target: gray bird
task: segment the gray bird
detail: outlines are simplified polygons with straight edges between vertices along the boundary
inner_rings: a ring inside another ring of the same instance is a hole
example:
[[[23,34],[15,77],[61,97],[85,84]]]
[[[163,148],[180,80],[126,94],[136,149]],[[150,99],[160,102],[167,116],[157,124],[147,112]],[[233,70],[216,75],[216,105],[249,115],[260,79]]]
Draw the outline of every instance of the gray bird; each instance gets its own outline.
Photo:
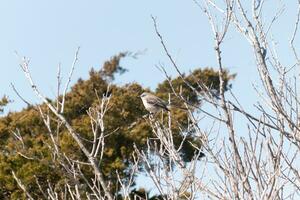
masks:
[[[170,111],[168,107],[168,104],[164,101],[158,97],[150,93],[146,92],[145,92],[140,95],[140,96],[144,105],[146,110],[150,112],[151,114],[155,114],[161,110]]]

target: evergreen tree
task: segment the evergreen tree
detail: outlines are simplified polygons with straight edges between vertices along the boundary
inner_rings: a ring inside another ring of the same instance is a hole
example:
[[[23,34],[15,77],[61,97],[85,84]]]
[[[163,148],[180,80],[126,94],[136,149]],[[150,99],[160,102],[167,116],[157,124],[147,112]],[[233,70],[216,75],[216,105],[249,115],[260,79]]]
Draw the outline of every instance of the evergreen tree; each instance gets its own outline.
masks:
[[[95,107],[98,103],[98,98],[108,93],[111,95],[108,111],[104,118],[105,130],[108,135],[105,140],[105,148],[102,162],[100,164],[100,168],[106,179],[117,184],[116,170],[125,182],[129,177],[129,170],[133,164],[132,154],[134,150],[133,143],[140,149],[146,149],[147,138],[154,137],[151,128],[143,117],[147,114],[139,97],[142,92],[150,90],[136,83],[129,83],[125,85],[117,85],[113,83],[116,74],[127,71],[120,66],[120,60],[128,54],[122,53],[105,62],[100,70],[91,69],[88,80],[79,79],[66,95],[64,115],[69,122],[85,141],[85,145],[89,146],[89,140],[93,137],[91,128],[90,119],[86,111],[91,107]],[[51,184],[58,192],[65,189],[61,187],[65,182],[80,181],[84,185],[83,180],[72,180],[72,176],[61,166],[59,158],[53,157],[50,137],[36,106],[30,106],[21,111],[9,113],[0,119],[0,199],[26,199],[23,192],[14,180],[11,172],[14,171],[35,199],[42,198],[42,193],[39,189],[37,181],[44,190]],[[219,81],[218,72],[210,68],[200,68],[182,77],[200,92],[202,88],[198,86],[199,81],[204,85],[215,90],[219,90]],[[61,128],[59,135],[59,150],[72,159],[83,160],[87,159],[79,149],[76,142],[71,138],[66,129]],[[185,84],[181,76],[170,80],[175,91],[181,93],[191,105],[200,106],[199,95]],[[178,146],[183,138],[178,127],[183,131],[187,130],[186,111],[175,107],[172,111],[172,116],[180,123],[173,127],[174,143]],[[184,161],[189,162],[194,155],[195,149],[191,144],[202,146],[190,132],[181,151]],[[153,93],[163,99],[168,101],[168,94],[174,94],[168,80],[164,80]],[[231,87],[228,82],[235,77],[225,70],[224,74],[226,91]],[[171,95],[173,103],[183,107],[182,99]],[[83,167],[82,171],[90,177],[94,177],[91,169]],[[15,139],[14,131],[22,136],[22,141]],[[9,100],[2,99],[0,107],[4,106]],[[120,189],[112,186],[111,190],[115,193]],[[47,107],[42,104],[41,108],[47,113]],[[54,105],[57,100],[51,101]]]

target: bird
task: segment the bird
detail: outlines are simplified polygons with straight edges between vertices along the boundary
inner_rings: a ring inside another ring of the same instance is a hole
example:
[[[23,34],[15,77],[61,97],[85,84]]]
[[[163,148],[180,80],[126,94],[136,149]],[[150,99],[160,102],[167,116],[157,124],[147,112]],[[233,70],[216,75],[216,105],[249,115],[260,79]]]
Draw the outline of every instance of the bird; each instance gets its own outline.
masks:
[[[170,111],[168,104],[163,100],[156,96],[150,93],[146,92],[145,92],[141,94],[140,97],[142,100],[144,106],[146,110],[150,112],[150,114],[155,114],[162,110],[166,111]]]

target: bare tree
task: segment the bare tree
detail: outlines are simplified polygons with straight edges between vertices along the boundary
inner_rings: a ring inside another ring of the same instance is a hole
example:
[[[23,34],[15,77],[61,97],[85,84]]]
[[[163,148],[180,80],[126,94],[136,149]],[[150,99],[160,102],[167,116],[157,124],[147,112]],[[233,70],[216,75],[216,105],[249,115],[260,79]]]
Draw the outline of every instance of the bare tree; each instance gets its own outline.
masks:
[[[29,60],[23,58],[20,66],[28,80],[31,86],[33,91],[56,117],[57,123],[56,121],[57,126],[54,130],[51,126],[52,121],[51,120],[50,113],[45,113],[41,106],[37,106],[41,117],[48,130],[52,143],[51,149],[53,153],[53,157],[59,159],[61,164],[67,172],[71,175],[74,182],[72,186],[68,183],[66,183],[66,190],[72,199],[81,199],[82,192],[79,192],[80,188],[78,180],[79,178],[85,181],[92,193],[87,193],[85,194],[87,198],[106,199],[113,200],[114,198],[109,189],[109,184],[105,181],[98,164],[102,158],[105,142],[104,140],[105,136],[103,118],[107,110],[110,98],[108,94],[104,94],[99,100],[99,105],[88,110],[87,111],[91,121],[93,136],[92,147],[89,152],[89,148],[84,145],[83,140],[66,119],[63,114],[64,111],[65,97],[78,57],[79,47],[75,54],[75,56],[68,79],[63,92],[61,102],[58,97],[57,105],[54,105],[39,91],[32,78],[29,69]],[[68,131],[68,132],[75,141],[88,160],[88,162],[73,160],[70,158],[63,152],[59,149],[57,140],[60,129],[63,125]],[[88,165],[93,169],[95,176],[93,180],[89,180],[81,170],[81,165]],[[58,199],[59,194],[57,194],[50,185],[46,195],[51,199]],[[59,93],[61,84],[60,69],[60,65],[57,78],[58,82],[58,96],[60,95]],[[30,198],[30,194],[26,190],[24,186],[22,189],[26,191],[26,195]],[[21,182],[19,179],[18,183],[21,187]],[[14,173],[13,174],[16,180],[18,180]],[[22,138],[18,137],[19,141]]]
[[[214,121],[212,129],[218,126],[223,128],[216,133],[202,131],[196,124],[202,123],[194,116],[192,112],[188,113],[190,120],[196,131],[196,135],[203,140],[203,148],[208,154],[206,162],[201,163],[203,173],[186,172],[187,168],[180,165],[180,159],[173,158],[173,162],[178,164],[176,169],[182,169],[183,180],[176,186],[170,183],[165,184],[176,188],[169,194],[166,186],[159,189],[160,193],[167,194],[165,199],[178,199],[180,195],[174,196],[180,187],[180,183],[185,183],[190,176],[194,178],[188,183],[189,199],[194,199],[200,196],[215,199],[293,199],[299,196],[299,165],[297,164],[299,148],[298,106],[297,75],[287,73],[300,64],[294,42],[298,31],[299,13],[299,8],[290,44],[296,62],[292,67],[282,65],[276,51],[276,47],[272,46],[274,42],[270,34],[272,26],[282,12],[282,8],[275,12],[269,23],[263,22],[262,10],[266,1],[253,1],[245,3],[238,0],[227,0],[221,3],[209,0],[204,0],[200,2],[194,1],[199,8],[205,13],[210,24],[215,43],[214,47],[219,70],[220,89],[218,101],[208,86],[203,85],[200,79],[197,88],[186,82],[176,63],[168,50],[163,38],[158,29],[156,20],[153,19],[157,35],[170,62],[181,77],[186,85],[196,92],[202,101],[212,106],[217,111],[201,112],[206,116],[210,117]],[[242,102],[232,93],[228,96],[224,94],[224,87],[222,53],[222,45],[230,27],[239,32],[249,43],[252,48],[257,69],[263,88],[254,88],[261,99],[255,107],[261,115],[256,116],[243,109]],[[233,117],[237,112],[247,120],[248,132],[247,137],[241,135],[237,129]],[[164,180],[166,182],[168,173],[153,175],[160,167],[167,169],[160,165],[153,169],[149,170],[151,177],[156,184]],[[174,94],[188,104],[186,98],[172,90]],[[169,130],[168,127],[153,130],[163,132]],[[165,146],[169,150],[168,146],[172,146],[173,141],[169,140]],[[157,134],[161,141],[168,141],[164,139]],[[169,153],[170,158],[174,157],[172,153]],[[211,172],[207,177],[204,173]],[[159,149],[156,154],[160,155]],[[159,134],[165,136],[169,134]]]

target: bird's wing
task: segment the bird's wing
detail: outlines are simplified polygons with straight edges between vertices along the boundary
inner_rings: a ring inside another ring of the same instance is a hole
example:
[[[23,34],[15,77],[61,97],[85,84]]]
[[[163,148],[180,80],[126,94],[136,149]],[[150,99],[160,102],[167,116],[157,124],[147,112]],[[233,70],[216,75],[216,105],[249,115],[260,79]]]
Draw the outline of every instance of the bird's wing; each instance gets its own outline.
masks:
[[[166,110],[169,111],[169,108],[168,110],[166,102],[161,99],[157,97],[149,97],[146,99],[147,103],[151,104],[155,106],[157,106]]]

